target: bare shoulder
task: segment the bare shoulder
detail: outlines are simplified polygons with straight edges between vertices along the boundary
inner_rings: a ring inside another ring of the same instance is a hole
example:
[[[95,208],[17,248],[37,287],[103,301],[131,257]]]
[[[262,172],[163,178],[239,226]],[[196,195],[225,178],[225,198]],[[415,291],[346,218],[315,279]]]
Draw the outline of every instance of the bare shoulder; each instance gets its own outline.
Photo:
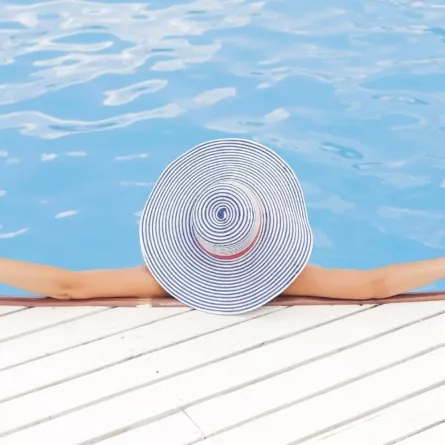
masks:
[[[165,291],[161,288],[147,268],[143,264],[135,267],[116,269],[93,270],[76,272],[76,278],[77,298],[121,297],[147,297],[145,298],[165,296]]]

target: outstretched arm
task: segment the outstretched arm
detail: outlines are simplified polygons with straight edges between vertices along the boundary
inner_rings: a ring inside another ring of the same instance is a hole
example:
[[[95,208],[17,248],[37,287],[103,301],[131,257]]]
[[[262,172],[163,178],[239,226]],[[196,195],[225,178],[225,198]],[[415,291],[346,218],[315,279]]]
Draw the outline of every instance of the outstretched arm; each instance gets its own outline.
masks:
[[[79,299],[113,297],[137,297],[146,298],[166,296],[165,291],[159,286],[145,266],[114,270],[98,270],[74,272],[59,268],[0,258],[0,282],[32,293],[60,299]],[[369,270],[330,269],[308,265],[295,281],[284,293],[285,295],[308,296],[347,299],[382,299],[417,289],[431,283],[445,278],[445,258],[392,265]]]
[[[116,297],[160,297],[166,295],[144,266],[124,269],[96,270],[75,272],[55,267],[5,259],[0,258],[0,283],[8,285],[31,293],[61,299],[78,299]]]
[[[330,269],[311,265],[306,267],[296,280],[283,294],[287,295],[308,296],[341,299],[358,299],[362,300],[373,299],[382,299],[416,290],[434,282],[445,278],[445,258],[438,258],[429,260],[397,264],[366,270]]]

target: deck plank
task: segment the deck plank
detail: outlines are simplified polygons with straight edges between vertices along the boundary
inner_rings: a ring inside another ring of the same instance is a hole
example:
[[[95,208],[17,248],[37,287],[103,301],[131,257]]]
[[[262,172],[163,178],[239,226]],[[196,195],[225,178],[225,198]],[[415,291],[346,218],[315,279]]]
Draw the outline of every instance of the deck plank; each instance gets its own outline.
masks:
[[[445,414],[445,385],[397,404],[376,414],[365,417],[354,423],[330,432],[315,439],[303,442],[304,445],[340,445],[349,444],[372,445],[399,442],[399,439],[415,433],[431,425],[444,420]],[[429,445],[443,443],[444,435],[441,442],[421,442]]]
[[[109,310],[108,308],[90,307],[74,307],[70,308],[62,307],[56,307],[52,308],[32,308],[27,310],[15,312],[1,318],[0,331],[0,342],[35,332],[42,329],[71,321],[84,316],[103,311]]]
[[[308,364],[219,397],[194,405],[185,411],[193,419],[208,437],[236,425],[256,418],[264,413],[279,409],[288,405],[323,392],[378,371],[431,349],[445,344],[445,314],[413,325]],[[218,381],[224,378],[224,373],[231,370],[222,368],[213,370],[213,378]],[[252,367],[265,366],[265,364],[251,357],[245,366],[250,362]],[[321,348],[314,342],[325,343],[324,339],[313,339],[309,347],[316,350]],[[263,359],[278,360],[273,353],[269,353]],[[385,330],[385,326],[381,327],[376,324],[375,333]],[[361,338],[360,331],[353,334]],[[240,362],[238,373],[242,370]],[[249,359],[247,353],[244,359]],[[408,337],[411,341],[407,342]]]
[[[114,308],[110,310],[93,313],[84,318],[48,328],[27,336],[20,337],[0,344],[0,370],[50,355],[104,338],[160,320],[173,314],[186,312],[185,308],[165,311],[146,307],[138,308]]]
[[[174,411],[182,410],[184,406],[218,394],[223,391],[232,390],[261,378],[267,377],[288,368],[325,354],[334,354],[340,349],[353,345],[358,341],[370,340],[382,334],[436,313],[445,306],[436,304],[415,307],[408,304],[399,306],[397,313],[390,312],[384,307],[375,308],[276,342],[226,361],[213,364],[209,369],[203,368],[126,393],[56,418],[54,414],[61,409],[66,400],[78,400],[81,396],[86,401],[85,394],[90,398],[100,383],[98,379],[95,386],[82,384],[79,380],[73,381],[69,393],[60,388],[67,384],[59,385],[53,399],[44,391],[34,394],[41,397],[32,402],[25,397],[16,401],[12,400],[5,404],[4,421],[11,427],[17,415],[31,419],[26,413],[52,415],[53,419],[43,423],[41,418],[34,418],[39,424],[13,434],[25,443],[31,437],[40,442],[48,441],[54,432],[65,431],[68,427],[76,431],[64,440],[66,445],[81,443],[87,440],[93,440],[116,433],[169,414]],[[260,320],[264,323],[258,323],[257,329],[250,328],[247,332],[254,336],[267,331],[269,327],[282,325],[283,323],[266,323],[276,314],[271,314]],[[103,381],[102,387],[116,391],[116,378],[112,379],[108,376]],[[210,341],[202,353],[207,354],[216,349],[221,342]],[[192,355],[194,349],[186,342],[184,352]],[[180,353],[171,358],[177,362],[182,359]],[[261,359],[251,360],[255,353],[261,354]],[[290,311],[282,311],[279,315],[290,315]],[[227,362],[232,361],[236,364],[231,366],[226,366]],[[90,422],[96,418],[101,418],[100,422]],[[219,370],[214,370],[219,366],[227,367]],[[235,345],[237,336],[231,340]],[[351,337],[351,332],[356,332],[355,336]],[[104,377],[103,371],[97,375]]]
[[[199,442],[200,445],[226,445],[234,443],[254,443],[258,445],[288,445],[294,443],[299,443],[316,435],[321,434],[357,419],[371,414],[409,397],[415,396],[419,392],[428,390],[433,386],[445,384],[445,347],[340,388],[264,416],[235,428]],[[194,421],[199,426],[195,417]]]

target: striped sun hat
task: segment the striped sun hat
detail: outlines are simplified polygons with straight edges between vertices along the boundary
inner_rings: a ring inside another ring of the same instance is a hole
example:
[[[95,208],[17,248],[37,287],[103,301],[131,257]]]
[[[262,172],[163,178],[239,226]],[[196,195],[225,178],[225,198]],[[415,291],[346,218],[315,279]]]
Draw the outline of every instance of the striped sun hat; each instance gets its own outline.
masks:
[[[272,150],[256,142],[239,139],[219,139],[198,145],[174,160],[164,171],[155,185],[143,210],[140,226],[140,242],[146,265],[159,284],[172,296],[192,308],[217,314],[233,314],[246,312],[260,307],[282,293],[295,279],[307,264],[313,245],[313,236],[308,220],[304,197],[296,175],[288,164]]]

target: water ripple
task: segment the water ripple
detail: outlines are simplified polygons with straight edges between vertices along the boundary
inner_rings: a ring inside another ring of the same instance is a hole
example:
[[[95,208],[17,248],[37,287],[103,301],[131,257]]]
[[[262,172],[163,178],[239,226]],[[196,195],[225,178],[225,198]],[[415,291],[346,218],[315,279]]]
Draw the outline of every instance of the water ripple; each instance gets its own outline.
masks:
[[[133,84],[120,89],[106,91],[105,94],[108,97],[103,101],[104,105],[115,106],[126,104],[133,101],[141,95],[155,92],[165,88],[168,82],[166,80],[158,79],[153,79]]]
[[[54,139],[74,133],[85,133],[116,129],[128,126],[140,121],[151,119],[173,118],[179,116],[184,110],[179,106],[175,104],[169,104],[159,108],[139,112],[120,115],[112,118],[95,121],[72,121],[60,119],[38,112],[33,111],[12,113],[0,115],[0,129],[13,128],[19,128],[23,134],[36,136],[46,139]]]

